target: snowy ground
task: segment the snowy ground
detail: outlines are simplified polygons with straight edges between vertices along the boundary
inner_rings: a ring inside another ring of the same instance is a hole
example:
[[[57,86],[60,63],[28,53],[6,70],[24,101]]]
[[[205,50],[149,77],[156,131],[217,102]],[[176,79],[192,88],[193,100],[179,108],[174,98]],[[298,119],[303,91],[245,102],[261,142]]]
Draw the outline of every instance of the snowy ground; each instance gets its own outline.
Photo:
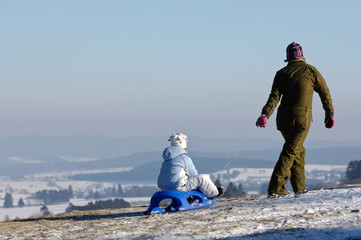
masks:
[[[64,179],[69,175],[74,174],[74,172],[62,172],[56,173],[52,172],[35,175],[27,176],[23,179],[18,181],[3,179],[0,183],[0,221],[7,219],[34,217],[40,215],[41,202],[28,198],[34,193],[45,189],[50,190],[61,190],[66,189],[71,185],[75,194],[79,192],[82,193],[92,191],[102,191],[104,188],[113,187],[115,183],[105,183],[85,181],[77,181],[59,180]],[[272,168],[233,168],[228,171],[231,174],[236,171],[240,173],[230,178],[231,182],[253,183],[258,189],[263,184],[268,183],[271,174],[273,170]],[[331,165],[314,165],[310,164],[306,166],[306,178],[313,180],[318,179],[320,182],[325,183],[330,180],[337,181],[341,179],[341,174],[345,172],[347,166]],[[25,207],[3,208],[5,193],[12,193],[14,206],[17,206],[21,197],[25,203]],[[47,205],[50,212],[54,214],[63,213],[70,203],[59,204]],[[133,206],[143,204],[150,198],[137,198],[137,199],[123,198]],[[93,199],[88,200],[81,198],[71,199],[71,203],[78,206],[84,206],[90,201],[96,201]],[[220,175],[226,174],[226,171],[213,173],[215,179]],[[133,185],[129,184],[121,184],[124,189]],[[116,171],[125,171],[130,170],[125,168],[115,169]],[[99,171],[115,171],[108,169],[96,170]],[[257,193],[255,190],[247,193],[252,194]],[[229,183],[224,182],[225,186]]]
[[[5,208],[1,207],[0,210],[0,221],[3,221],[7,219],[12,220],[10,219],[20,218],[37,217],[42,215],[40,210],[43,205],[38,205],[34,206],[29,206],[9,208]],[[66,209],[69,205],[69,203],[62,203],[60,204],[56,204],[46,205],[50,213],[55,214],[64,213]],[[150,197],[136,197],[132,198],[125,197],[124,200],[128,202],[133,206],[140,205],[149,202]],[[70,203],[76,206],[84,206],[88,203],[98,201],[93,199],[71,199]],[[103,200],[102,198],[98,200]]]
[[[90,189],[96,190],[114,186],[114,183],[104,183],[85,181],[55,181],[50,185],[45,181],[0,181],[0,221],[7,219],[13,219],[17,217],[22,218],[32,217],[41,215],[40,210],[42,206],[41,201],[28,198],[37,191],[45,190],[60,190],[67,189],[70,184],[75,192],[82,191],[84,192]],[[60,204],[46,204],[50,212],[55,214],[64,213],[69,204],[70,203],[64,203]],[[142,204],[148,201],[150,197],[126,198],[125,196],[124,200],[129,202],[132,206]],[[86,205],[90,201],[94,202],[98,200],[96,199],[72,198],[70,201],[73,205],[82,206]],[[12,193],[14,208],[4,208],[4,198],[7,191]],[[25,207],[17,207],[20,197],[25,201]],[[124,190],[128,187],[133,186],[132,184],[123,184],[122,186]],[[106,199],[98,199],[102,201]]]
[[[70,213],[54,215],[42,218],[22,219],[6,222],[0,222],[0,239],[149,239],[315,239],[319,240],[326,239],[361,239],[361,187],[312,191],[299,197],[289,196],[284,198],[270,199],[264,195],[242,198],[228,198],[218,199],[215,205],[202,209],[180,212],[160,214],[153,214],[149,216],[143,215],[148,206],[141,206],[122,209],[104,210],[83,212],[75,211]]]

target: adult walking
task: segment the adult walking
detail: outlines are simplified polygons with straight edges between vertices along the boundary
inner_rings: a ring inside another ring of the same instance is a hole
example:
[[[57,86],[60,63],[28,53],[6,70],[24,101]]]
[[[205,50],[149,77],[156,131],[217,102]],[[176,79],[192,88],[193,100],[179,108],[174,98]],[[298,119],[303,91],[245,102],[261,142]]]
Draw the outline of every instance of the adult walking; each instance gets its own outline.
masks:
[[[303,144],[308,134],[312,119],[312,103],[314,90],[319,94],[325,113],[325,128],[332,128],[334,125],[334,110],[331,97],[330,92],[324,79],[317,69],[313,66],[306,63],[302,48],[298,43],[292,42],[286,49],[287,58],[284,62],[288,62],[287,66],[281,69],[276,73],[268,100],[262,110],[261,114],[255,123],[259,127],[266,127],[267,121],[272,114],[279,101],[281,100],[277,113],[276,121],[277,129],[281,132],[285,142],[282,150],[273,171],[268,188],[268,197],[278,197],[289,194],[285,186],[289,179],[296,195],[302,194],[307,192],[305,181],[305,149]]]

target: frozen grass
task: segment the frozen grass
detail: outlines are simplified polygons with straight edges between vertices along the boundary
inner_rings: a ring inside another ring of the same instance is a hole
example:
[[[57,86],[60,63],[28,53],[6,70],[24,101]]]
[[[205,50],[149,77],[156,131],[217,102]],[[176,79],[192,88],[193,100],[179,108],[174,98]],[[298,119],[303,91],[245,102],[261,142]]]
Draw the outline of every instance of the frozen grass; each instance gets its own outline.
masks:
[[[270,199],[263,195],[240,198],[229,198],[217,199],[216,204],[210,207],[190,211],[160,214],[153,214],[149,216],[143,215],[148,206],[140,206],[123,209],[116,209],[81,212],[77,211],[38,218],[18,219],[6,222],[0,222],[0,239],[149,239],[319,239],[361,239],[361,188],[356,187],[352,188],[312,191],[300,197],[291,196],[277,199]]]

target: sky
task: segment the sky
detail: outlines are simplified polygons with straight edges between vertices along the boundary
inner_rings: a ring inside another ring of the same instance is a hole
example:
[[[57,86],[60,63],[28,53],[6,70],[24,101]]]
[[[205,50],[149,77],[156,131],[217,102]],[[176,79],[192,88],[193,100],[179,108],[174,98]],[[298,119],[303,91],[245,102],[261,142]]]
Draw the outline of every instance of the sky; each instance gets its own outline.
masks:
[[[324,140],[351,141],[361,139],[359,100],[361,87],[359,71],[361,64],[361,50],[358,46],[361,41],[361,2],[356,0],[335,1],[331,0],[307,1],[227,1],[206,0],[190,1],[143,0],[127,1],[104,0],[50,1],[0,0],[0,136],[65,135],[105,136],[114,137],[145,136],[168,136],[173,132],[182,132],[188,135],[203,137],[245,137],[251,134],[258,138],[282,138],[275,125],[275,113],[271,116],[265,129],[256,129],[255,122],[267,100],[276,71],[285,66],[286,46],[294,41],[301,44],[307,62],[317,68],[324,77],[330,90],[335,109],[335,125],[333,129],[326,129],[323,124],[324,114],[318,95],[314,93],[313,122],[308,138]]]

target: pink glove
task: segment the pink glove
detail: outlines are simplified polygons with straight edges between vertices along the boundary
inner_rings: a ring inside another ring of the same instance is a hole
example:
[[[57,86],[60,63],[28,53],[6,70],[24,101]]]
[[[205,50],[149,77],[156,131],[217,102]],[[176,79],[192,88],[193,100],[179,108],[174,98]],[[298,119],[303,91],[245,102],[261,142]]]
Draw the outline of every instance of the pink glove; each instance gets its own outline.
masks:
[[[334,118],[326,118],[325,121],[325,127],[330,129],[331,128],[333,127],[335,122]]]
[[[259,118],[258,118],[256,122],[256,126],[259,127],[265,128],[266,127],[266,123],[268,119],[265,115],[261,114]]]

